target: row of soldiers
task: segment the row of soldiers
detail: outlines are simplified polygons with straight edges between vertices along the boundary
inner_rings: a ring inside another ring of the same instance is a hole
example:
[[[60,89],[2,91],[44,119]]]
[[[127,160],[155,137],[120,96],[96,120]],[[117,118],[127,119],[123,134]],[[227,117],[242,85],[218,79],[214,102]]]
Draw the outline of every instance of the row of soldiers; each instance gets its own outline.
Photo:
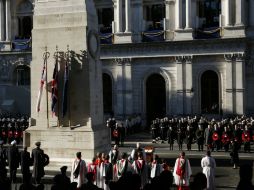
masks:
[[[203,146],[206,145],[208,149],[215,150],[213,149],[219,150],[223,148],[227,152],[231,146],[233,141],[237,143],[240,149],[243,143],[245,152],[250,152],[250,145],[251,141],[254,141],[254,120],[252,117],[240,116],[218,120],[212,119],[208,120],[207,118],[203,117],[198,118],[197,116],[192,117],[188,117],[176,118],[178,117],[170,118],[166,117],[162,119],[157,119],[152,121],[151,128],[152,135],[153,139],[153,143],[157,143],[160,139],[163,144],[166,139],[170,145],[170,150],[173,150],[174,141],[177,141],[180,150],[182,150],[182,146],[184,142],[187,144],[187,150],[191,150],[191,145],[196,142],[198,145],[198,151],[203,150]]]
[[[5,143],[3,144],[9,143],[9,144],[14,140],[19,144],[23,139],[23,131],[27,129],[29,125],[29,122],[27,117],[14,118],[4,117],[0,117],[0,140],[1,140]]]

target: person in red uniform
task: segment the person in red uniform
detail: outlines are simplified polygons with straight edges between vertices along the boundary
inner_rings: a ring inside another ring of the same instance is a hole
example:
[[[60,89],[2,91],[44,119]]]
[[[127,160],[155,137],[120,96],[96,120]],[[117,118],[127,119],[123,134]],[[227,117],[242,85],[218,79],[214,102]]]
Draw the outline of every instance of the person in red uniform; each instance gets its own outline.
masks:
[[[250,152],[250,139],[251,141],[250,131],[247,126],[246,124],[245,129],[242,134],[242,141],[244,145],[244,152]]]
[[[224,131],[223,131],[221,140],[224,148],[225,152],[228,152],[229,148],[230,140],[230,135],[228,130],[227,127],[224,127]]]

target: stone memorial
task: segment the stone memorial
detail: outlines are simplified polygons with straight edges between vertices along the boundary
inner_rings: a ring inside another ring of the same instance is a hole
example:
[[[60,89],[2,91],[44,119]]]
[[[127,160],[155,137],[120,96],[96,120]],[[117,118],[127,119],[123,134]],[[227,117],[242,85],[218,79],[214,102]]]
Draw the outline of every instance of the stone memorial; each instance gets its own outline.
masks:
[[[75,157],[76,152],[81,151],[83,159],[90,161],[97,152],[107,152],[110,148],[109,132],[104,123],[103,115],[102,82],[102,77],[100,57],[100,50],[98,34],[98,26],[95,6],[93,0],[36,0],[34,9],[33,26],[32,37],[33,35],[31,74],[31,126],[24,132],[24,146],[28,146],[29,150],[33,148],[36,141],[41,141],[41,147],[50,158],[51,164],[70,164]],[[53,76],[54,66],[57,60],[58,65],[57,108],[56,114],[51,113],[51,83]],[[38,93],[40,89],[45,52],[47,52],[47,65],[45,72],[47,71],[47,88],[45,88],[46,84],[44,84],[39,112],[37,109]],[[65,74],[65,66],[67,62],[69,67],[68,84],[68,89],[66,92],[68,97],[66,114],[63,116],[62,110],[63,90]]]

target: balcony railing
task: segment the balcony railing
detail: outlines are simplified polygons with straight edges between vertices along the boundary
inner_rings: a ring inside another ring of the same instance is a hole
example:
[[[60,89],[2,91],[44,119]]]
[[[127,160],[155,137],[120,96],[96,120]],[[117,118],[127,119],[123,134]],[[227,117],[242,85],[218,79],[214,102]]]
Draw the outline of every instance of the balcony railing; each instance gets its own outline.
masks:
[[[220,38],[221,36],[221,28],[219,27],[213,27],[209,28],[197,29],[195,32],[195,39],[207,39]]]
[[[15,51],[22,51],[31,50],[32,46],[32,39],[30,38],[28,39],[16,39],[12,41],[12,50]]]
[[[142,33],[142,41],[145,42],[152,42],[159,41],[163,41],[165,40],[164,35],[164,30],[148,30],[150,31],[146,31]]]

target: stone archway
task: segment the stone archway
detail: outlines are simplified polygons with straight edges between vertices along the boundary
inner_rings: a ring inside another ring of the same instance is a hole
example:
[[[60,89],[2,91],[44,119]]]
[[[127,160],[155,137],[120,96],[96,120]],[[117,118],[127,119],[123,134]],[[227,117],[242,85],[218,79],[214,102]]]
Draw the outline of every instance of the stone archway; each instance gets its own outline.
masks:
[[[159,74],[152,74],[147,78],[146,83],[146,110],[147,122],[150,123],[150,121],[158,117],[160,118],[165,116],[166,114],[166,82],[164,78]]]
[[[103,73],[103,103],[104,113],[109,114],[113,114],[113,84],[112,79],[110,75],[106,73]]]
[[[219,114],[220,109],[219,98],[219,78],[216,72],[215,72],[211,70],[208,70],[204,72],[201,77],[201,113],[206,114]]]

